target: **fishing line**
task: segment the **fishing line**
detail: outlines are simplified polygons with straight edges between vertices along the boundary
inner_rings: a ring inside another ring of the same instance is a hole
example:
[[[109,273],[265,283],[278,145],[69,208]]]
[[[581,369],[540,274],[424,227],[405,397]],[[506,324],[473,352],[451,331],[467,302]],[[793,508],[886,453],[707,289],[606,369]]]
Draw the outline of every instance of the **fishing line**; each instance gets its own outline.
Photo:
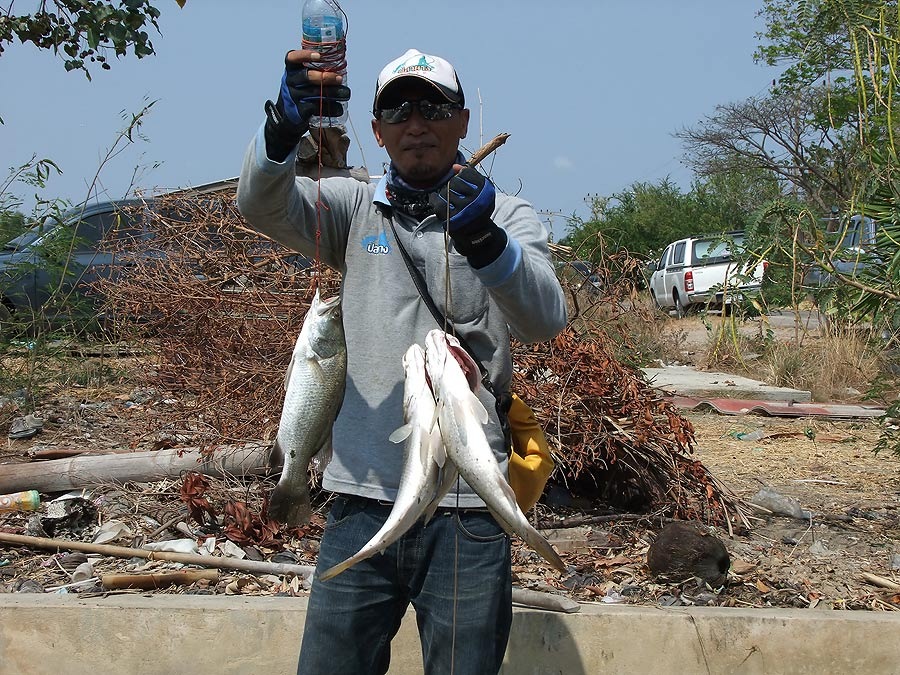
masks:
[[[320,54],[320,58],[315,69],[322,73],[346,71],[347,66],[346,53],[347,34],[349,30],[349,18],[337,0],[330,0],[343,16],[344,30],[343,35],[339,40],[311,42],[301,37],[301,48],[305,50],[311,50]],[[324,118],[324,105],[325,101],[324,90],[325,85],[324,78],[320,78],[319,107],[318,116],[320,123],[317,129],[317,165],[316,226],[314,266],[314,277],[311,290],[317,289],[322,275],[322,269],[320,248],[321,234],[321,210],[329,208],[322,201],[321,196],[322,162],[324,131],[324,126],[321,122]]]

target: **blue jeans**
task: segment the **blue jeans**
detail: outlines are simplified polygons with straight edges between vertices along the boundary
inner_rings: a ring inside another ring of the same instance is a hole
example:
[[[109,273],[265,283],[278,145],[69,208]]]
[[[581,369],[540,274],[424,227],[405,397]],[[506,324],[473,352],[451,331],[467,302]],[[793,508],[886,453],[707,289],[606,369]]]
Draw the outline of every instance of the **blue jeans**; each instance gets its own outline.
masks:
[[[434,675],[452,672],[456,675],[485,675],[498,672],[504,658],[512,620],[510,539],[487,511],[440,509],[426,526],[421,519],[383,554],[376,554],[326,582],[313,580],[298,667],[298,675],[365,675],[386,673],[390,660],[390,643],[410,602],[415,608],[426,675]],[[339,495],[332,506],[318,553],[317,572],[321,572],[355,554],[381,528],[392,505],[358,497]]]

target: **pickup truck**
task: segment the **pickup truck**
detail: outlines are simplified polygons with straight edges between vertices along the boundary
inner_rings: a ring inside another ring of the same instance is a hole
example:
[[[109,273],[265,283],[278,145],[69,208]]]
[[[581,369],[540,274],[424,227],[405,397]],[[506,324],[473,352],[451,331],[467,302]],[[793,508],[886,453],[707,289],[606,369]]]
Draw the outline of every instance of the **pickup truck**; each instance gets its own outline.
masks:
[[[737,297],[758,291],[761,286],[765,263],[756,264],[750,274],[739,270],[732,254],[733,249],[742,247],[744,239],[742,232],[732,232],[722,235],[686,238],[671,243],[667,246],[653,268],[649,283],[652,300],[657,307],[666,310],[674,309],[679,318],[684,317],[690,309],[700,306],[721,309]]]
[[[836,241],[831,242],[834,268],[836,272],[845,277],[854,277],[877,261],[876,238],[878,224],[870,218],[857,214],[844,221],[838,218],[825,219],[826,223],[824,233],[826,237]],[[804,285],[812,289],[833,285],[834,281],[833,276],[819,266],[813,265],[804,276]]]

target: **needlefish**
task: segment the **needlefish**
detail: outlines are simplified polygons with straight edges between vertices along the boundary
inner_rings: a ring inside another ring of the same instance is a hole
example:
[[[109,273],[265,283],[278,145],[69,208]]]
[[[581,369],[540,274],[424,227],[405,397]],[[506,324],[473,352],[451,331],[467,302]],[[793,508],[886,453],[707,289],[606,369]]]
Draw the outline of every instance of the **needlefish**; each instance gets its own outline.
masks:
[[[317,289],[298,336],[285,377],[286,394],[270,463],[276,464],[283,457],[283,466],[280,478],[270,497],[268,513],[276,521],[293,526],[301,526],[309,521],[311,510],[308,482],[308,470],[311,460],[324,447],[330,447],[330,437],[333,423],[343,400],[347,367],[347,354],[339,295],[323,302]]]
[[[426,522],[430,519],[441,500],[456,480],[458,474],[455,467],[447,461],[436,417],[435,401],[426,377],[425,352],[420,345],[412,344],[402,358],[405,375],[403,409],[405,423],[388,437],[394,443],[404,442],[404,464],[394,504],[383,526],[357,553],[321,574],[318,580],[325,581],[341,573],[361,561],[383,551],[398,539],[424,514]]]
[[[472,389],[472,382],[477,380],[478,367],[456,338],[439,329],[428,332],[425,343],[426,367],[436,402],[439,428],[448,458],[457,468],[461,476],[485,503],[490,513],[506,532],[517,535],[557,569],[566,572],[565,564],[549,542],[530,524],[518,505],[513,491],[502,472],[490,446],[483,428],[489,419],[487,411]],[[466,373],[475,374],[474,378],[467,379]]]

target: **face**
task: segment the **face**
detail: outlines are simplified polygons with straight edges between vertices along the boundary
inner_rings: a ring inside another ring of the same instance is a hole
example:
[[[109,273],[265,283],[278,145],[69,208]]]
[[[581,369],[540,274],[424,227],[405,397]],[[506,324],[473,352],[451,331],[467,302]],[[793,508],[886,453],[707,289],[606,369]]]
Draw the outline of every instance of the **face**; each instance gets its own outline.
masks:
[[[431,121],[424,119],[418,109],[414,108],[409,118],[402,122],[390,124],[378,118],[372,121],[373,131],[378,145],[385,148],[399,175],[413,187],[426,188],[432,186],[446,174],[455,161],[460,140],[466,136],[469,117],[468,109],[455,110],[449,119]],[[396,107],[406,101],[428,100],[435,103],[445,102],[429,84],[411,78],[398,81],[381,97],[380,104],[382,108]]]

